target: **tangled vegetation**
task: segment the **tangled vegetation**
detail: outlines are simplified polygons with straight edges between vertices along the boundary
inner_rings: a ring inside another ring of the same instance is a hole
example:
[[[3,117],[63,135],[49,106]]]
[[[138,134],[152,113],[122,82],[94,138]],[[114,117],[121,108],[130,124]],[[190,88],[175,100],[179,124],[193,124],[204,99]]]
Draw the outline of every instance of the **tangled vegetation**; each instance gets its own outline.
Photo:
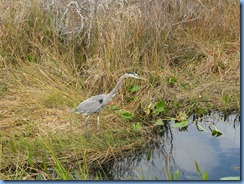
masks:
[[[240,109],[240,8],[239,1],[233,0],[210,1],[206,0],[195,1],[153,0],[138,0],[69,1],[65,0],[14,1],[2,0],[0,4],[0,119],[0,178],[4,180],[13,179],[100,179],[99,173],[92,174],[92,166],[99,166],[109,161],[123,156],[127,153],[143,146],[150,141],[150,135],[157,117],[174,117],[181,112],[202,114],[211,110],[231,111]],[[109,92],[116,84],[118,78],[127,71],[133,71],[148,79],[148,81],[130,80],[125,81],[117,96],[101,113],[101,121],[102,136],[98,135],[95,116],[90,119],[89,128],[90,138],[85,137],[83,124],[84,118],[70,113],[71,109],[80,102],[93,95]]]

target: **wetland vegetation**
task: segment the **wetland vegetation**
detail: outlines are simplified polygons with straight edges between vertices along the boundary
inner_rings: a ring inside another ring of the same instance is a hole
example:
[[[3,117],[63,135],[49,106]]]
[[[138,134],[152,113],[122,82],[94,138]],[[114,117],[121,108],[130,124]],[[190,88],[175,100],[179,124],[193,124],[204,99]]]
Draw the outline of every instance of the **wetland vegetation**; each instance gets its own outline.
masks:
[[[68,179],[104,179],[102,170],[94,170],[112,161],[128,156],[148,145],[152,139],[152,134],[165,125],[165,120],[173,119],[183,124],[176,124],[174,128],[182,128],[190,114],[196,114],[200,116],[211,111],[240,112],[240,2],[236,0],[201,1],[187,0],[183,1],[167,0],[147,0],[83,1],[57,0],[14,1],[2,0],[0,4],[0,162],[0,179],[5,180],[57,179],[63,180]],[[96,123],[96,115],[89,119],[89,137],[85,137],[84,117],[71,114],[71,109],[84,100],[91,96],[109,92],[116,84],[119,77],[127,71],[134,71],[149,81],[126,80],[114,99],[100,114],[101,136],[97,130]],[[214,135],[220,135],[216,128]]]

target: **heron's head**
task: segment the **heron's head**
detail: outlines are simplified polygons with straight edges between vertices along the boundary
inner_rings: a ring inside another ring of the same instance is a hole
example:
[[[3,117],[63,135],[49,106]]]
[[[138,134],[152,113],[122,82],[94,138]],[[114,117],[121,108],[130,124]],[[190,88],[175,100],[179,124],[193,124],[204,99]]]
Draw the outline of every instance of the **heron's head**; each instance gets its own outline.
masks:
[[[126,75],[126,77],[131,77],[137,79],[143,79],[145,78],[141,77],[135,73],[133,72],[128,72],[124,75]]]

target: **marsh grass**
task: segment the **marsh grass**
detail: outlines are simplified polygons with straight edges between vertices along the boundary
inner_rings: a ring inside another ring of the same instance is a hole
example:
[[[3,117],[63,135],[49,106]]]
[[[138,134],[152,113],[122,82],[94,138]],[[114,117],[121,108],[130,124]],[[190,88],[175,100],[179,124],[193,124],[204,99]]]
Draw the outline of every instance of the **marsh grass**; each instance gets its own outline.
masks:
[[[149,135],[155,121],[145,111],[149,105],[164,101],[164,109],[157,116],[173,117],[181,111],[188,114],[193,112],[202,113],[211,110],[240,110],[240,23],[240,7],[238,1],[225,0],[216,2],[206,1],[133,1],[127,3],[120,1],[91,1],[78,5],[64,0],[51,4],[47,1],[22,2],[18,1],[1,1],[0,6],[1,11],[0,34],[0,126],[1,130],[0,171],[0,179],[35,179],[39,177],[43,179],[78,179],[70,174],[75,167],[80,179],[91,179],[89,175],[93,167],[125,155],[150,141]],[[70,110],[80,102],[93,95],[110,91],[116,84],[118,77],[128,71],[135,71],[140,75],[147,78],[148,82],[129,79],[125,81],[117,96],[101,114],[101,122],[102,136],[98,133],[96,125],[96,116],[90,118],[88,126],[90,137],[85,137],[84,118],[70,113]],[[112,107],[126,111],[134,117],[128,120],[122,117]],[[56,176],[50,174],[49,169],[56,171]],[[134,127],[140,123],[140,132]],[[94,178],[99,179],[99,173],[95,173]]]

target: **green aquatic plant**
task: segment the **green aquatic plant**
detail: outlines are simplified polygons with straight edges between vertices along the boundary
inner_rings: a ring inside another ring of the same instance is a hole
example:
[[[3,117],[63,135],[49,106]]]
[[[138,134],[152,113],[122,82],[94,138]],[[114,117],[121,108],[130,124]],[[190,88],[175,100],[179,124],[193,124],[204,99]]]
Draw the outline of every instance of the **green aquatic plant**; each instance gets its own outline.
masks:
[[[144,110],[145,114],[148,115],[158,116],[159,115],[165,111],[165,104],[164,100],[160,100],[162,101],[157,101],[159,102],[149,104]]]
[[[204,173],[201,172],[198,164],[197,161],[194,160],[195,166],[195,168],[197,172],[202,180],[207,180],[208,179],[208,175],[206,171],[202,172]]]
[[[212,130],[209,125],[209,129],[211,130],[212,134],[212,136],[218,137],[222,135],[223,133],[217,129],[218,128],[214,125],[211,125],[215,128]]]
[[[163,100],[158,102],[155,104],[155,107],[153,113],[154,115],[158,115],[163,112],[165,111],[165,103]]]
[[[187,127],[189,123],[188,120],[188,116],[185,112],[181,112],[175,117],[177,118],[173,118],[170,120],[175,120],[175,124],[173,124],[173,127],[178,128],[182,128]]]

